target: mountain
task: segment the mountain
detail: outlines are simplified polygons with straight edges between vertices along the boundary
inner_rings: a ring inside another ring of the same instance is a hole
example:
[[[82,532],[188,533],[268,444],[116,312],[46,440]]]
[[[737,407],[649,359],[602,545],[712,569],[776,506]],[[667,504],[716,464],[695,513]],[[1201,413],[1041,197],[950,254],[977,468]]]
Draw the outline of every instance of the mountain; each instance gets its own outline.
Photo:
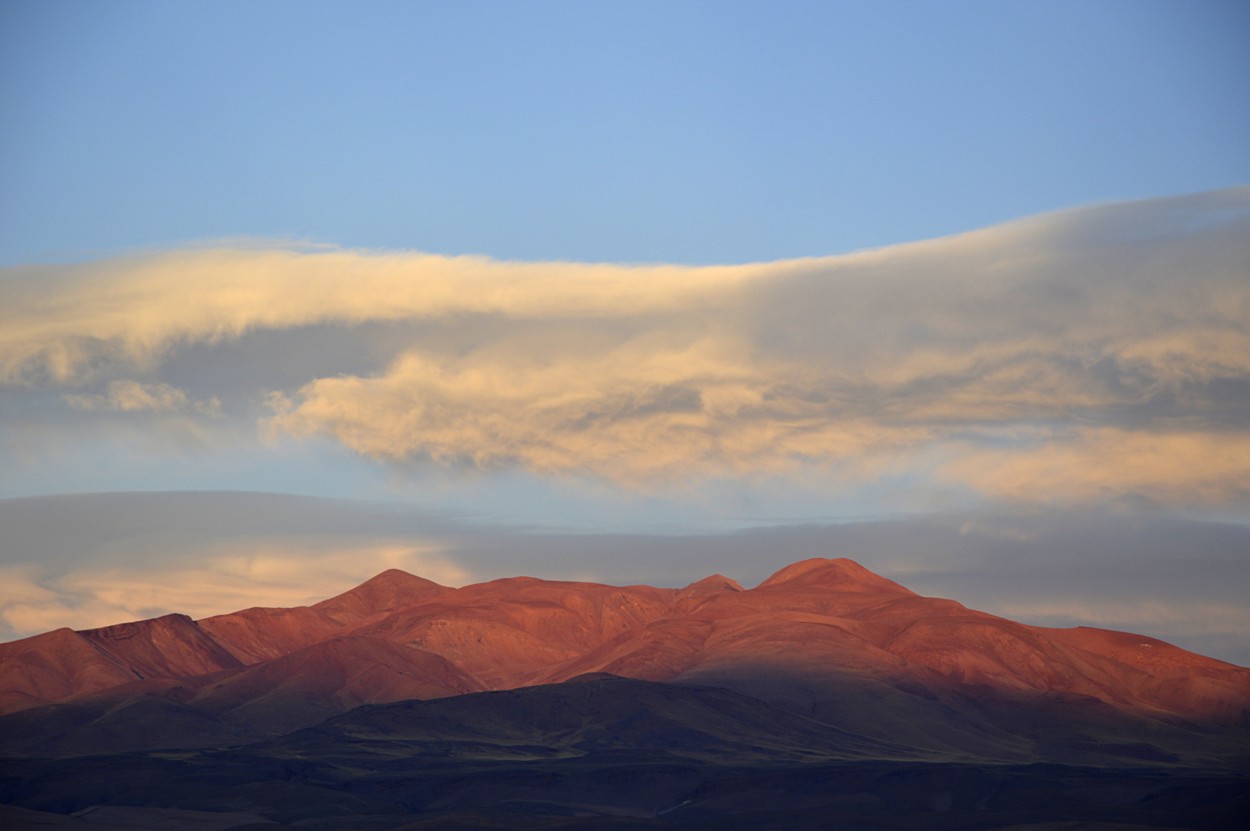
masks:
[[[25,639],[0,645],[0,712],[12,712],[124,684],[135,679],[117,660],[102,653],[88,638],[66,627]]]
[[[397,569],[389,569],[346,592],[316,604],[312,608],[329,616],[340,623],[357,623],[366,618],[408,606],[425,599],[447,593],[452,590],[431,581]]]
[[[177,695],[208,712],[247,712],[250,701],[287,701],[295,711],[314,699],[318,715],[366,703],[558,682],[595,671],[655,681],[717,685],[834,718],[830,701],[849,723],[873,715],[890,742],[904,738],[889,731],[889,722],[910,729],[928,718],[937,737],[964,722],[973,733],[985,733],[980,711],[966,702],[1044,703],[1062,698],[1154,720],[1250,725],[1250,670],[1203,657],[1148,637],[1088,628],[1052,629],[1015,623],[944,599],[923,597],[846,559],[810,559],[783,568],[752,590],[717,574],[679,590],[514,577],[454,589],[393,569],[349,591],[306,608],[252,608],[195,622],[180,614],[80,632],[61,630],[0,646],[0,700],[6,713],[116,691],[120,694]],[[907,709],[905,725],[885,709]],[[969,717],[952,721],[952,707]]]
[[[283,608],[253,608],[200,620],[199,625],[242,663],[251,664],[274,658],[340,635],[364,621],[452,590],[394,568],[379,574],[357,587],[309,607]]]
[[[1051,770],[1079,779],[1091,770],[1094,811],[1071,810],[1067,822],[1115,819],[1108,794],[1136,793],[1172,810],[1171,827],[1216,827],[1250,801],[1242,771],[1250,765],[1250,669],[1207,658],[1148,637],[1084,627],[1059,629],[1031,626],[918,594],[847,559],[811,559],[788,566],[750,590],[719,574],[678,589],[510,578],[453,589],[392,569],[345,593],[307,607],[249,609],[196,621],[179,614],[79,632],[62,629],[0,646],[0,759],[0,803],[59,816],[101,804],[166,811],[233,811],[312,828],[318,811],[336,816],[436,814],[451,827],[488,822],[473,806],[489,805],[498,827],[582,827],[558,824],[506,825],[504,815],[582,816],[712,827],[746,811],[744,794],[783,794],[786,806],[761,815],[779,827],[815,827],[831,803],[803,795],[814,786],[871,826],[890,827],[892,812],[827,779],[850,776],[848,765],[880,765],[882,793],[893,775],[932,783],[934,801],[991,788],[964,807],[997,804],[994,788],[1020,787],[1038,812],[1061,790]],[[1202,792],[1223,806],[1195,825],[1177,819]],[[1004,809],[996,817],[1025,824],[1030,810]],[[165,822],[153,815],[118,819],[118,825]],[[898,795],[913,817],[928,804]],[[408,783],[402,798],[387,782],[396,775]],[[1158,783],[1169,777],[1184,783],[1173,793]],[[265,794],[242,785],[267,781]]]
[[[550,581],[521,577],[468,586],[398,610],[378,620],[364,623],[352,631],[441,654],[494,690],[525,685],[549,668],[583,654],[609,639],[632,631],[669,613],[676,591],[639,586],[615,587],[589,583]]]
[[[78,632],[62,629],[10,643],[0,644],[0,712],[11,712],[60,700],[67,700],[132,683],[147,678],[176,678],[198,676],[243,664],[187,616],[175,614],[152,619]]]
[[[113,657],[128,672],[140,679],[151,677],[162,678],[197,676],[241,665],[239,661],[186,615],[172,614],[148,620],[121,624],[84,631],[80,633],[102,653]]]
[[[138,831],[178,828],[292,831],[453,829],[694,831],[698,829],[818,831],[838,827],[902,831],[913,828],[1126,831],[1149,829],[1241,829],[1250,804],[1250,780],[1243,770],[1144,764],[1069,765],[959,760],[881,743],[729,690],[591,675],[556,684],[361,707],[281,737],[230,746],[69,758],[0,759],[0,819],[8,829],[111,826]]]

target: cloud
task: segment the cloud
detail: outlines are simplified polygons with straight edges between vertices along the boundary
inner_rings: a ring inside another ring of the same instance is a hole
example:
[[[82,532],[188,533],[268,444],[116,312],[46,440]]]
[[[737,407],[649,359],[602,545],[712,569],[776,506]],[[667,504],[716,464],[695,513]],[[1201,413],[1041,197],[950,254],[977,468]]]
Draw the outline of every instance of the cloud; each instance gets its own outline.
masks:
[[[280,429],[303,434],[328,431],[360,453],[397,461],[421,455],[447,465],[465,464],[486,468],[516,464],[545,473],[587,472],[628,481],[676,475],[688,469],[725,475],[784,469],[791,458],[847,458],[862,467],[878,448],[924,437],[924,428],[882,428],[863,418],[839,419],[824,417],[802,401],[768,394],[772,384],[759,368],[727,358],[718,343],[706,341],[660,350],[627,344],[603,354],[585,350],[542,365],[505,356],[437,361],[413,353],[402,356],[381,376],[321,379],[299,390],[296,403],[281,401],[274,423]]]
[[[723,267],[523,263],[399,253],[246,249],[182,251],[74,266],[25,267],[6,271],[0,315],[0,395],[19,397],[57,389],[78,410],[167,413],[214,401],[253,413],[270,435],[329,436],[366,457],[399,466],[425,463],[488,470],[515,467],[550,476],[590,475],[635,486],[711,478],[798,475],[814,468],[847,485],[907,474],[939,487],[1023,500],[1139,497],[1177,504],[1246,506],[1250,452],[1250,187],[1193,196],[1068,211],[943,239],[825,258]],[[307,349],[314,331],[322,342],[354,344],[349,350]]]
[[[1174,634],[1170,636],[1192,638],[1250,631],[1250,609],[1243,604],[1231,603],[1194,602],[1178,603],[1168,598],[1148,597],[1125,601],[1086,597],[1081,599],[1035,600],[1016,601],[1011,604],[1012,614],[1041,625],[1070,626],[1076,620],[1082,625],[1126,631],[1140,631],[1147,628],[1164,629]]]
[[[1250,497],[1250,433],[1221,431],[1206,433],[1185,430],[1131,431],[1115,428],[1069,430],[1022,448],[1003,449],[970,447],[938,472],[997,499],[1032,500],[1054,503],[1110,500],[1124,494],[1133,494],[1157,502],[1182,506],[1246,504]]]
[[[963,523],[959,528],[959,535],[964,536],[974,535],[997,539],[1025,543],[1037,540],[1037,533],[1022,530],[1010,524],[988,522],[982,519],[972,519]]]
[[[72,383],[116,364],[150,368],[182,343],[227,340],[257,329],[284,329],[327,322],[355,324],[371,321],[419,320],[471,315],[611,317],[691,307],[723,288],[770,269],[765,266],[687,268],[676,266],[637,267],[562,263],[507,263],[478,257],[249,249],[196,249],[70,266],[26,266],[4,269],[5,304],[0,309],[0,383]]]
[[[814,556],[848,556],[924,595],[954,598],[968,606],[1030,623],[1051,626],[1093,625],[1137,632],[1250,666],[1246,598],[1250,593],[1250,525],[1184,520],[1167,514],[1063,509],[981,510],[873,521],[787,524],[681,533],[597,532],[483,523],[480,518],[436,516],[410,506],[256,493],[176,492],[88,494],[0,500],[0,638],[9,639],[63,626],[86,628],[178,611],[199,617],[255,605],[300,605],[336,594],[386,568],[398,567],[450,586],[516,575],[679,587],[718,571],[752,587],[788,563]]]
[[[449,586],[470,582],[469,573],[430,548],[408,540],[303,538],[292,536],[218,539],[210,545],[192,545],[182,553],[190,556],[184,561],[84,565],[61,575],[37,564],[25,563],[0,568],[5,587],[0,596],[0,628],[18,634],[32,634],[65,626],[83,629],[177,612],[200,618],[254,606],[295,606],[311,604],[346,590],[389,568],[401,568]]]
[[[61,397],[72,409],[84,411],[152,412],[169,413],[190,410],[207,415],[220,415],[220,401],[215,398],[205,401],[191,401],[185,391],[166,383],[144,383],[127,379],[111,381],[108,385],[107,394],[66,394]]]
[[[447,554],[452,528],[447,521],[412,509],[401,511],[383,504],[240,492],[168,492],[160,493],[93,493],[0,500],[0,638],[30,635],[58,627],[90,628],[179,611],[197,618],[254,606],[301,606],[338,594],[389,568],[399,568],[454,587],[474,580],[474,572]]]

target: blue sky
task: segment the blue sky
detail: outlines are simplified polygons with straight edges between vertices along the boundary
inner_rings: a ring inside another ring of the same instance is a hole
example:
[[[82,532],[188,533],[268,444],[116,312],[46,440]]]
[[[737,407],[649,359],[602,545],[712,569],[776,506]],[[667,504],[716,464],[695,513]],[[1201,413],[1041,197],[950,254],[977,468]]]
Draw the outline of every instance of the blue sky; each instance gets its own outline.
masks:
[[[262,3],[7,2],[0,9],[0,103],[5,113],[0,160],[0,261],[11,264],[239,236],[310,240],[343,246],[486,254],[504,259],[709,263],[815,256],[956,233],[1035,213],[1093,203],[1216,189],[1249,181],[1250,11],[1239,2],[853,3]]]
[[[675,585],[718,570],[749,583],[794,558],[848,553],[913,587],[1026,620],[1132,629],[1250,662],[1250,499],[1250,7],[1238,2],[800,3],[4,2],[0,4],[0,520],[0,638],[174,611],[205,615],[259,603],[306,602],[396,565],[456,584],[517,573]]]

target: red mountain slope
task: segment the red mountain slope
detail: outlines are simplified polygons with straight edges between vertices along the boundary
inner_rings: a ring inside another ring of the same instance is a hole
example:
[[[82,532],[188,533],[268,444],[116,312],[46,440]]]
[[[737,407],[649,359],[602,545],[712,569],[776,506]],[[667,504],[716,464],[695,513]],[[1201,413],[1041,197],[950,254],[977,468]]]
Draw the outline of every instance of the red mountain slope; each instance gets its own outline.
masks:
[[[163,617],[78,632],[62,629],[0,646],[0,712],[9,712],[97,692],[144,679],[177,678],[197,676],[241,665],[235,657],[185,615],[168,615]]]
[[[120,624],[92,630],[84,630],[80,634],[104,652],[112,656],[137,678],[177,678],[201,675],[240,665],[239,661],[186,615],[173,614],[147,620]]]
[[[612,637],[634,630],[667,613],[677,592],[647,587],[615,587],[586,583],[544,581],[525,577],[492,581],[441,594],[358,628],[355,633],[394,641],[442,655],[494,690],[524,685],[547,668],[583,654]]]
[[[278,608],[255,607],[236,612],[202,619],[199,623],[201,629],[209,634],[243,664],[250,665],[273,659],[342,633],[345,627],[327,613],[308,607]]]
[[[102,652],[84,636],[66,627],[25,639],[0,645],[0,712],[11,712],[113,687],[135,680],[134,674],[128,671],[115,659]]]
[[[679,617],[670,617],[625,634],[542,675],[545,682],[597,671],[648,679],[730,684],[759,694],[769,687],[784,698],[779,678],[800,678],[809,686],[814,682],[844,683],[849,675],[897,686],[922,687],[936,697],[955,689],[990,690],[1015,696],[1064,694],[1091,697],[1128,711],[1237,721],[1250,711],[1250,670],[1190,653],[1152,639],[1092,629],[1059,630],[1025,625],[967,608],[952,601],[922,597],[847,560],[808,560],[785,568],[752,591],[715,593]]]
[[[299,723],[369,702],[434,697],[568,680],[592,671],[644,679],[719,685],[805,709],[846,730],[871,723],[878,738],[904,743],[922,735],[930,747],[1012,756],[1028,755],[1003,707],[1029,706],[1035,714],[1062,704],[1107,722],[1109,712],[1165,724],[1186,720],[1250,725],[1250,670],[1186,652],[1151,638],[1087,628],[1063,630],[1029,626],[970,609],[950,600],[923,597],[848,560],[811,559],[786,567],[752,590],[716,575],[679,590],[514,578],[452,589],[397,571],[387,571],[351,591],[309,607],[247,610],[194,622],[177,615],[81,633],[62,630],[0,646],[0,704],[9,711],[85,696],[159,696],[235,724]]]
[[[453,590],[433,582],[397,569],[390,569],[379,574],[353,589],[314,605],[310,608],[327,615],[340,624],[357,624],[365,619],[412,605],[423,600],[447,593]]]
[[[248,665],[279,657],[327,639],[340,636],[365,622],[452,590],[395,568],[379,574],[357,587],[309,607],[277,608],[257,607],[201,620],[199,625],[241,662]]]

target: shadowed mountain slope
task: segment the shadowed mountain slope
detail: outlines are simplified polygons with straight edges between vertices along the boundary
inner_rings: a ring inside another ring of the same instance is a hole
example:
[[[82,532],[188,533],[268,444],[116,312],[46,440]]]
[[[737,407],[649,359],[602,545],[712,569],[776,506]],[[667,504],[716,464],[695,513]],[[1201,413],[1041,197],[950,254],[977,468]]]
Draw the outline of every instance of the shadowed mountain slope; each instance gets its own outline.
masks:
[[[881,743],[954,758],[1085,758],[1088,742],[1134,746],[1133,735],[1149,735],[1138,755],[1174,758],[1228,758],[1230,743],[1202,738],[1202,724],[1250,729],[1250,671],[1140,636],[1085,628],[1061,630],[1023,625],[942,599],[925,598],[846,559],[810,559],[784,568],[752,590],[717,574],[679,590],[514,578],[451,589],[394,569],[314,606],[285,609],[255,608],[194,622],[180,614],[79,633],[63,630],[0,646],[0,699],[9,711],[40,707],[22,722],[25,736],[44,718],[50,735],[70,724],[82,753],[93,749],[85,735],[114,736],[146,707],[170,728],[152,732],[152,741],[177,741],[176,726],[189,716],[196,743],[208,736],[204,720],[220,723],[231,738],[275,735],[369,703],[432,698],[561,682],[589,673],[729,688]],[[82,708],[70,718],[45,705],[80,701],[94,711],[92,732],[82,733]],[[1069,726],[1069,738],[1051,741],[1064,732],[1047,725],[1055,719]]]
[[[752,590],[716,574],[679,590],[514,578],[452,589],[394,570],[316,605],[286,609],[255,608],[194,622],[180,614],[82,632],[62,629],[0,647],[0,772],[0,821],[16,828],[122,827],[142,831],[176,827],[404,831],[457,828],[558,829],[828,829],[832,818],[843,827],[889,829],[1238,829],[1250,806],[1250,671],[1129,633],[1029,626],[915,593],[848,560],[812,559],[785,568]]]
[[[790,759],[922,758],[910,747],[886,745],[723,689],[649,683],[610,675],[586,675],[561,684],[447,698],[436,701],[411,701],[363,707],[265,746],[292,752],[308,744],[314,746],[326,740],[352,745],[354,751],[393,755],[393,742],[443,743],[446,752],[460,759],[476,756],[485,758],[574,757],[603,751],[630,751],[691,758]]]
[[[196,708],[265,736],[282,733],[310,725],[363,704],[414,699],[431,699],[460,695],[482,689],[481,684],[439,655],[373,638],[347,636],[317,643],[267,662],[222,675],[199,689],[186,703]]]
[[[138,831],[178,828],[412,831],[416,829],[452,829],[693,831],[776,828],[800,831],[845,827],[898,831],[906,829],[1143,831],[1152,828],[1240,831],[1250,799],[1250,780],[1237,772],[1118,765],[1088,766],[957,762],[878,742],[727,690],[656,683],[603,676],[584,676],[562,684],[362,707],[305,730],[244,746],[69,759],[0,760],[0,818],[15,828],[92,827],[95,820]]]

